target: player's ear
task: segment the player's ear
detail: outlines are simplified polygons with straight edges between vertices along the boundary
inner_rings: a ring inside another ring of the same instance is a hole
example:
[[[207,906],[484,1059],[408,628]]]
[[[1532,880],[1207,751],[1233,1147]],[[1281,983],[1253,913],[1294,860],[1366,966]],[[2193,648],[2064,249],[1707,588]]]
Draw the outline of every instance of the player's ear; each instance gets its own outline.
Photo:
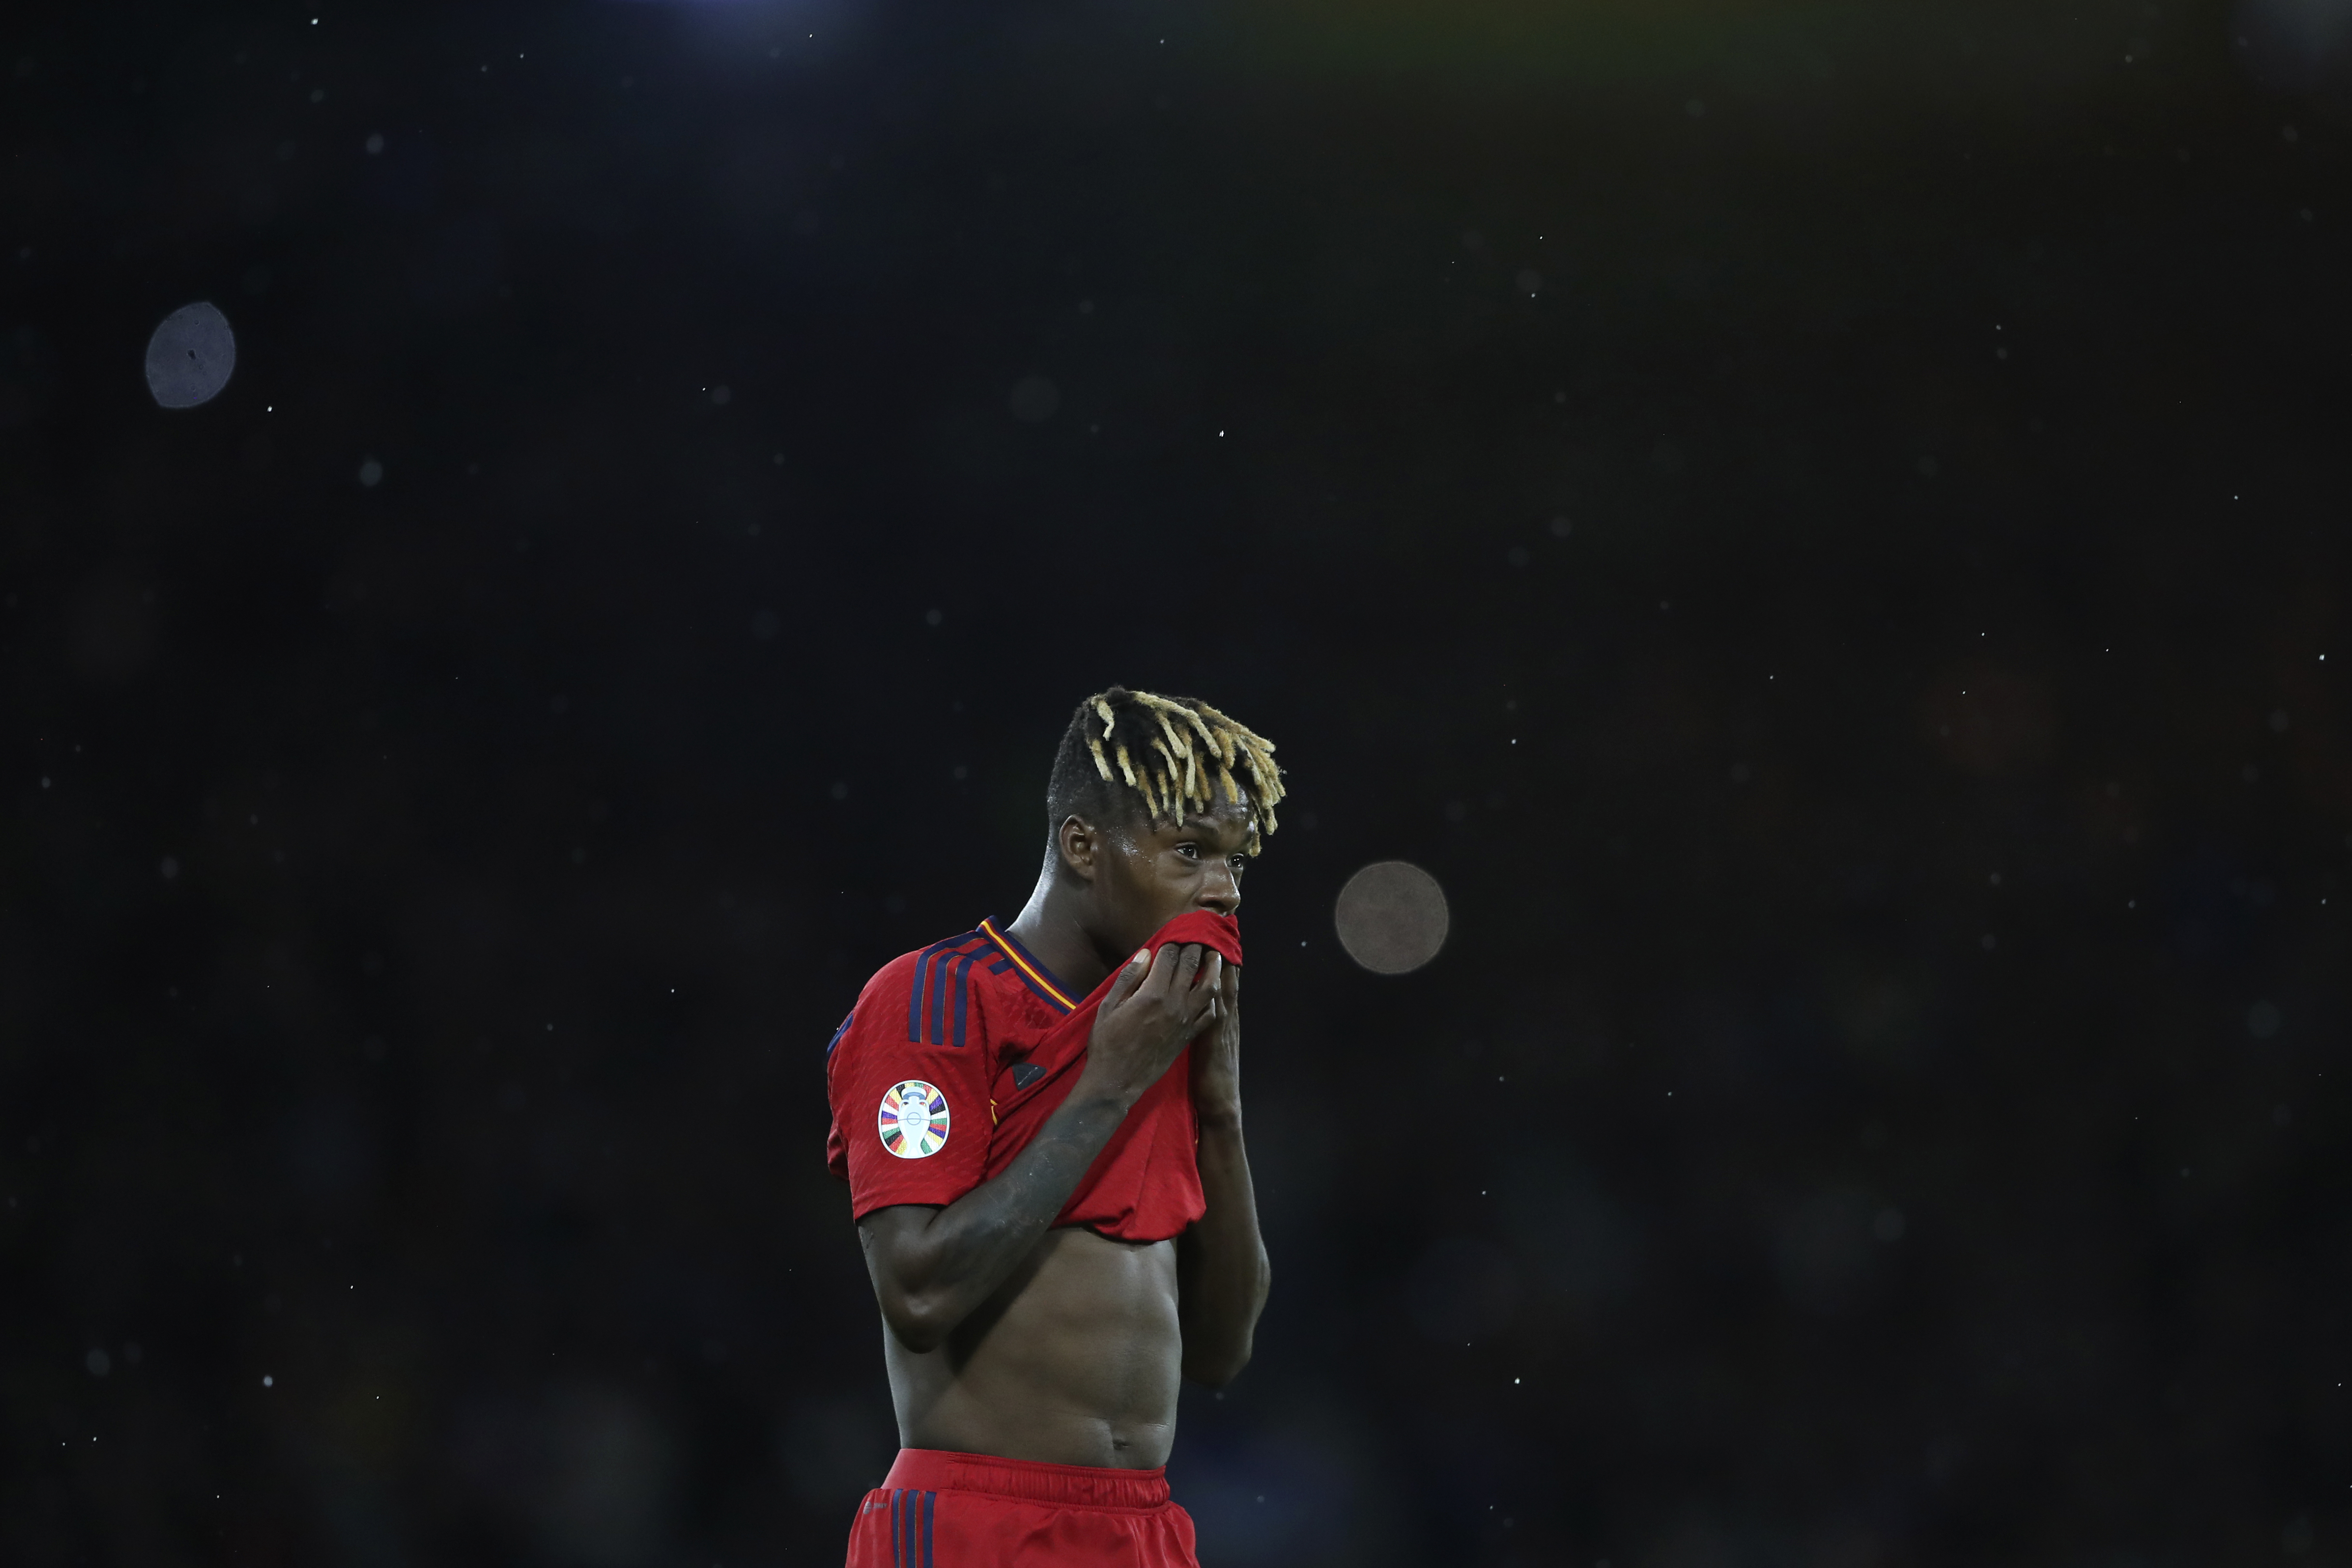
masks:
[[[1064,868],[1082,880],[1091,883],[1095,879],[1101,839],[1096,828],[1075,813],[1065,819],[1057,832],[1056,846]]]

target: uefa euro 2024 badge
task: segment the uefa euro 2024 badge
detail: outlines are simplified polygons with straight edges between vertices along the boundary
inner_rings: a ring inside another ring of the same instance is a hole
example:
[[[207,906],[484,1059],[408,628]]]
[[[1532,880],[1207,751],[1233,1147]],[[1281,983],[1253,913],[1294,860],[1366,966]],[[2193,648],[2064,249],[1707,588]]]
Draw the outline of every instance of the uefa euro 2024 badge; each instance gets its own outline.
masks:
[[[877,1121],[882,1143],[890,1153],[903,1159],[919,1159],[936,1153],[946,1142],[950,1129],[950,1110],[943,1095],[934,1085],[919,1080],[908,1080],[892,1087],[883,1095]]]

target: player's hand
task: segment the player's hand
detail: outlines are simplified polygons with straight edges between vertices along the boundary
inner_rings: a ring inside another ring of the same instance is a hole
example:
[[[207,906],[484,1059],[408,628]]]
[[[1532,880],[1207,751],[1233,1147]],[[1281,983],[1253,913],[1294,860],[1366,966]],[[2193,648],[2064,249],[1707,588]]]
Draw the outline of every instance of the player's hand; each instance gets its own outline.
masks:
[[[1118,974],[1099,1010],[1089,1038],[1088,1059],[1079,1084],[1118,1096],[1129,1105],[1164,1075],[1187,1045],[1217,1021],[1223,994],[1222,978],[1226,972],[1222,955],[1200,944],[1170,944],[1150,958],[1139,951]]]
[[[1241,969],[1231,965],[1223,970],[1214,1021],[1208,1033],[1197,1039],[1192,1060],[1192,1091],[1197,1112],[1204,1121],[1238,1118],[1240,1111],[1239,1065]]]

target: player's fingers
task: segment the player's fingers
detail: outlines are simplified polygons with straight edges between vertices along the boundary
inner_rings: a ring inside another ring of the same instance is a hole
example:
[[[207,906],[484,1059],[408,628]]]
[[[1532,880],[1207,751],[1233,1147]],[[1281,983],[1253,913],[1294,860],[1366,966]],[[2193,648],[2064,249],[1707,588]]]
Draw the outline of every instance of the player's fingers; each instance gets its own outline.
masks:
[[[1222,966],[1214,1004],[1210,1011],[1211,1021],[1221,1024],[1236,1016],[1238,1009],[1238,989],[1240,970],[1237,965],[1225,964]]]
[[[1188,998],[1191,1004],[1187,1011],[1188,1023],[1197,1028],[1213,1020],[1217,1015],[1220,992],[1215,972],[1223,967],[1222,957],[1211,949],[1203,958],[1197,984]]]
[[[1148,969],[1138,988],[1139,992],[1156,998],[1162,996],[1169,991],[1176,971],[1178,955],[1172,944],[1164,945],[1150,956]]]
[[[1221,953],[1210,949],[1204,957],[1199,981],[1199,989],[1213,997],[1220,992],[1225,966]]]
[[[1198,943],[1187,943],[1184,947],[1173,981],[1178,994],[1188,998],[1201,969],[1204,949]]]
[[[1114,1009],[1125,1003],[1143,982],[1148,973],[1150,957],[1149,951],[1139,949],[1119,971],[1103,1005],[1105,1009]]]
[[[1195,985],[1183,997],[1182,1016],[1188,1026],[1197,1026],[1214,1016],[1219,991],[1216,971],[1222,966],[1222,957],[1211,949],[1202,959]]]

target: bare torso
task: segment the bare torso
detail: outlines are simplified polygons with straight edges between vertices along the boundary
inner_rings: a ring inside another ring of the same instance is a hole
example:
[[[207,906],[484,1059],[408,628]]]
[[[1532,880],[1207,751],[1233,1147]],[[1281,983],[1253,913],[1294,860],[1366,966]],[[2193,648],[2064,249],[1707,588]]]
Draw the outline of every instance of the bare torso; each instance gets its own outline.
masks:
[[[898,1203],[864,1213],[857,1229],[885,1327],[885,1351],[902,1442],[909,1447],[1097,1468],[1156,1468],[1171,1452],[1181,1378],[1221,1388],[1246,1364],[1269,1277],[1243,1142],[1238,1078],[1239,973],[1213,944],[1168,942],[1134,955],[1104,987],[1076,1085],[1004,1169],[943,1206]],[[1171,1071],[1188,1047],[1202,1212],[1178,1237],[1126,1243],[1054,1223],[1140,1096]],[[1181,890],[1203,863],[1220,868],[1240,854],[1242,823],[1195,816],[1181,830],[1167,827],[1169,876]],[[1048,959],[1082,982],[1083,944]],[[1230,913],[1231,872],[1221,868],[1223,896],[1185,901]],[[1184,907],[1177,904],[1142,930],[1159,931]],[[1193,856],[1202,841],[1218,854],[1212,863]]]
[[[886,1357],[903,1444],[909,1447],[995,1455],[1029,1461],[1109,1468],[1148,1468],[1164,1465],[1172,1443],[1181,1360],[1176,1243],[1123,1243],[1076,1227],[1048,1230],[1000,1288],[929,1352],[916,1352],[885,1329]]]

